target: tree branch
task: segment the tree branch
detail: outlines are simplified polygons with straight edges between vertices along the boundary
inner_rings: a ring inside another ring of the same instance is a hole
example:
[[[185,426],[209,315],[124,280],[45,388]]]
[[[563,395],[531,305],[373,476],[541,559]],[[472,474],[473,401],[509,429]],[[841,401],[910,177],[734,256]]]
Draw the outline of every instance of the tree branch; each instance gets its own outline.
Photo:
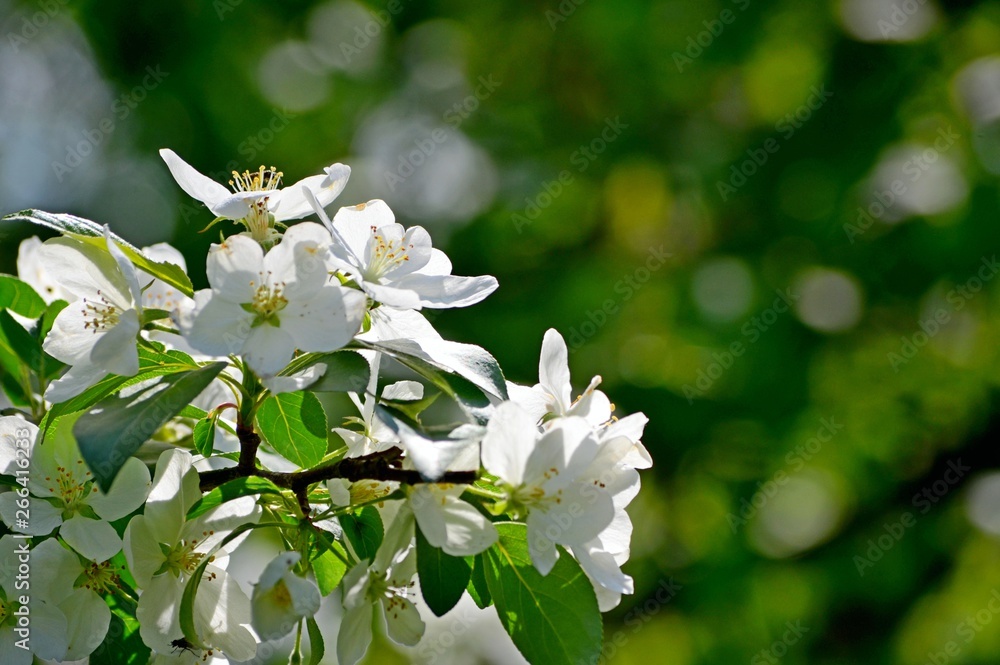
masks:
[[[240,457],[237,466],[200,472],[200,488],[204,493],[236,478],[255,476],[267,479],[277,486],[295,491],[301,505],[310,485],[330,479],[340,478],[354,482],[362,480],[392,481],[413,485],[431,482],[449,484],[471,484],[479,477],[475,471],[446,472],[441,478],[431,481],[415,470],[401,468],[402,450],[396,448],[360,457],[343,459],[328,465],[302,471],[287,473],[274,472],[256,467],[256,456],[261,440],[252,428],[240,425],[237,430],[241,445]],[[308,501],[302,507],[304,512],[308,513]]]

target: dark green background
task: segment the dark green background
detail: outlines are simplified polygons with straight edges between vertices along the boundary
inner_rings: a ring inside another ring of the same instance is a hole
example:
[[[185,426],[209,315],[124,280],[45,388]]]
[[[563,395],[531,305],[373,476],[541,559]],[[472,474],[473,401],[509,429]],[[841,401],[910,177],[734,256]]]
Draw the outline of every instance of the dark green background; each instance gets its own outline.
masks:
[[[1000,3],[927,2],[937,17],[927,33],[908,43],[865,42],[843,26],[841,3],[812,1],[654,2],[598,0],[551,2],[408,2],[366,4],[390,19],[350,61],[368,63],[366,70],[337,68],[360,27],[378,25],[362,10],[321,25],[332,4],[301,1],[220,3],[73,1],[63,6],[24,44],[15,39],[40,4],[5,5],[0,131],[0,209],[47,208],[89,216],[141,244],[168,239],[191,259],[202,257],[213,235],[197,233],[211,218],[174,187],[155,151],[169,146],[207,174],[274,164],[290,183],[338,160],[356,167],[342,205],[385,197],[405,224],[424,224],[454,261],[456,274],[494,274],[501,288],[481,305],[432,317],[445,337],[482,344],[496,356],[512,381],[534,383],[542,334],[553,326],[574,342],[571,364],[578,390],[596,373],[622,414],[641,410],[651,418],[644,440],[657,461],[631,511],[636,527],[630,571],[638,591],[607,617],[608,663],[767,663],[767,649],[786,663],[923,663],[954,640],[955,664],[1000,661],[1000,624],[986,608],[1000,581],[1000,544],[969,519],[969,507],[996,514],[1000,499],[968,491],[974,482],[987,489],[995,466],[1000,288],[992,281],[957,307],[947,292],[971,279],[998,245],[997,155],[998,68],[964,92],[956,82],[969,64],[1000,51]],[[900,201],[857,238],[845,228],[883,187],[870,177],[898,146],[932,148],[941,131],[959,137],[937,151],[928,170],[884,167],[925,203],[910,209]],[[114,131],[60,181],[52,165],[109,117]],[[384,177],[422,141],[437,153],[394,191]],[[891,357],[940,309],[948,319],[912,359],[894,366]],[[142,84],[150,66],[166,74],[132,109],[114,101]],[[764,163],[724,200],[718,185],[755,156]],[[66,45],[92,59],[108,88],[87,84]],[[798,307],[761,324],[777,290],[792,289]],[[30,229],[4,228],[1,266],[11,272],[18,240]],[[844,297],[807,288],[810,279],[857,295],[856,318],[844,317]],[[860,576],[857,561],[889,530],[891,547]],[[684,394],[715,363],[731,365],[694,400]],[[274,120],[282,128],[259,150],[249,142]],[[807,452],[825,418],[843,427]],[[734,528],[734,516],[753,499],[765,505]],[[671,255],[649,274],[643,271],[651,250]],[[681,587],[665,605],[655,595],[671,579]],[[689,38],[707,43],[688,63],[674,56],[691,48]],[[474,103],[480,77],[500,83]],[[843,325],[817,330],[815,317],[827,314]],[[464,101],[477,108],[466,117],[448,111]],[[736,341],[744,352],[730,363],[724,352]],[[803,112],[820,88],[833,95]],[[972,471],[945,476],[958,459]],[[292,40],[284,62],[271,50]],[[203,286],[201,260],[189,272]],[[578,151],[597,141],[593,160]],[[58,73],[44,80],[38,62]],[[936,501],[913,500],[926,488]],[[798,638],[786,623],[807,628]]]

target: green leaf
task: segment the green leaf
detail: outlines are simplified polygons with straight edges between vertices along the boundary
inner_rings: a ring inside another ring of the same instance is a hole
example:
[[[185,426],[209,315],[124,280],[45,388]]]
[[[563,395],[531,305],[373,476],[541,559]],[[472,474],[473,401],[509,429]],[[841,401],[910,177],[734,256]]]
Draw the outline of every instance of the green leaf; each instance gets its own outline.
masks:
[[[118,471],[128,458],[159,429],[177,415],[213,381],[226,366],[226,362],[216,362],[193,371],[177,373],[161,377],[128,397],[112,397],[98,403],[77,421],[74,430],[82,456],[102,489],[107,491]]]
[[[341,516],[339,520],[346,536],[359,560],[374,560],[375,555],[384,538],[384,526],[377,508],[373,506],[367,506],[355,513]]]
[[[67,301],[60,300],[56,300],[48,306],[46,310],[40,318],[36,335],[40,341],[44,341],[47,337],[57,317],[68,305]]]
[[[319,665],[323,660],[325,653],[325,646],[323,637],[315,618],[309,617],[306,622],[310,645],[310,652],[309,665]]]
[[[442,371],[459,375],[486,393],[505,400],[508,399],[505,377],[495,358],[485,350],[478,346],[437,339],[423,338],[419,340],[402,339],[384,340],[371,343],[375,348],[394,355],[392,357],[407,356],[420,360]]]
[[[311,386],[309,390],[315,392],[364,392],[368,385],[370,378],[370,365],[364,357],[353,351],[342,350],[337,352],[322,355],[315,361],[326,365],[327,369],[321,379]]]
[[[390,407],[394,410],[403,414],[416,423],[420,422],[419,418],[420,414],[436,401],[436,399],[443,393],[437,392],[433,392],[418,400],[400,400],[381,398],[380,401],[383,405]]]
[[[55,359],[51,359],[43,350],[40,342],[19,323],[13,317],[7,310],[0,310],[0,333],[3,337],[7,345],[32,372],[39,375],[46,375],[49,363],[55,366],[61,365]]]
[[[46,311],[46,303],[35,291],[31,286],[16,277],[0,273],[0,309],[7,309],[17,314],[34,319],[39,317]]]
[[[311,560],[311,564],[321,595],[325,597],[331,593],[339,585],[348,569],[347,553],[342,544],[331,539],[329,546]]]
[[[127,387],[138,384],[159,376],[199,369],[199,365],[186,354],[174,350],[163,352],[140,347],[139,352],[140,371],[136,376],[128,377],[109,375],[79,395],[66,401],[55,405],[48,411],[39,424],[43,434],[56,419],[66,414],[87,409],[113,394]]]
[[[471,416],[481,424],[485,424],[489,417],[490,401],[486,394],[470,380],[415,355],[399,350],[392,345],[381,343],[371,343],[355,340],[354,344],[362,348],[381,351],[425,378],[458,403]],[[406,340],[391,340],[395,342],[403,342]]]
[[[213,489],[204,495],[196,503],[192,505],[187,514],[187,520],[194,519],[226,502],[248,495],[271,494],[280,495],[282,490],[269,480],[254,476],[233,479]]]
[[[533,566],[529,552],[525,524],[498,523],[499,541],[483,554],[485,577],[501,622],[524,657],[534,665],[572,665],[595,662],[600,658],[603,638],[602,621],[593,587],[577,562],[561,547],[559,560],[547,576],[542,576]]]
[[[316,396],[307,392],[277,394],[267,398],[259,408],[256,417],[258,431],[263,437],[279,454],[301,467],[306,468],[318,464],[326,454],[328,429],[326,415],[321,404]]]
[[[421,593],[428,606],[436,616],[443,616],[458,603],[470,581],[472,569],[472,557],[457,557],[449,555],[439,548],[432,546],[418,527],[416,533],[417,570],[420,581]]]
[[[493,600],[489,590],[485,575],[485,564],[482,554],[474,556],[474,563],[470,579],[467,590],[477,606],[481,609],[488,607],[493,604]]]
[[[3,221],[26,222],[50,228],[77,240],[88,243],[106,250],[103,227],[93,221],[67,214],[56,214],[30,209],[4,216]],[[155,262],[144,256],[139,249],[128,243],[120,237],[112,233],[111,235],[127,257],[136,267],[154,277],[177,288],[187,296],[193,296],[193,289],[190,279],[180,267],[173,264]]]
[[[195,449],[202,455],[206,457],[211,456],[214,450],[215,430],[215,418],[205,418],[200,420],[193,428],[192,437]]]

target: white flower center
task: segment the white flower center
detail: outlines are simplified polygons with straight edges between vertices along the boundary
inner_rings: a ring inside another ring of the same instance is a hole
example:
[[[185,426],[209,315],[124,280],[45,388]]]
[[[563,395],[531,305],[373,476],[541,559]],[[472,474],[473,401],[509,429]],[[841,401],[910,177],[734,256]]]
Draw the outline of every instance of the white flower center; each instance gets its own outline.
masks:
[[[122,310],[108,300],[98,291],[99,300],[84,298],[83,301],[84,328],[92,330],[95,334],[109,330],[119,323]]]
[[[508,510],[514,515],[521,519],[525,518],[529,510],[534,509],[546,510],[549,505],[562,503],[562,489],[552,493],[547,493],[541,483],[526,483],[515,487],[507,487],[509,499]],[[552,466],[542,474],[546,482],[559,475],[559,470]]]
[[[90,494],[98,491],[97,486],[92,483],[91,472],[84,469],[82,460],[77,460],[78,468],[74,469],[61,466],[57,466],[57,477],[46,476],[45,480],[48,484],[48,491],[63,502],[67,512],[75,512]]]
[[[368,590],[369,600],[382,600],[385,604],[386,613],[392,613],[403,606],[403,601],[412,593],[412,589],[416,584],[412,581],[403,586],[394,586],[388,579],[388,574],[377,571],[373,569],[370,573],[371,577],[371,583]]]
[[[261,165],[257,171],[252,173],[248,170],[242,173],[232,172],[233,177],[229,183],[234,192],[249,192],[272,191],[279,189],[283,173],[279,171],[273,166],[268,169]],[[243,221],[247,227],[253,239],[264,244],[268,244],[272,242],[273,221],[269,211],[268,201],[269,197],[265,197],[249,202],[250,211]]]
[[[82,587],[102,595],[113,592],[121,587],[121,583],[120,570],[109,561],[99,563],[91,562],[84,570]]]
[[[177,576],[184,574],[192,574],[205,557],[204,553],[195,550],[201,541],[197,539],[187,540],[183,539],[175,546],[166,553],[166,561],[163,568]],[[203,539],[214,534],[213,529],[202,533]],[[210,576],[214,579],[214,573]]]
[[[270,274],[261,273],[261,283],[251,282],[251,287],[255,287],[253,298],[251,302],[243,306],[245,310],[256,315],[252,328],[265,323],[278,327],[281,323],[278,315],[288,304],[287,298],[283,295],[286,286],[285,282],[270,283]]]
[[[377,227],[371,226],[373,236],[369,243],[370,255],[366,271],[366,277],[371,280],[377,280],[394,268],[409,260],[407,250],[413,248],[412,244],[407,246],[402,240],[388,239],[381,233]]]

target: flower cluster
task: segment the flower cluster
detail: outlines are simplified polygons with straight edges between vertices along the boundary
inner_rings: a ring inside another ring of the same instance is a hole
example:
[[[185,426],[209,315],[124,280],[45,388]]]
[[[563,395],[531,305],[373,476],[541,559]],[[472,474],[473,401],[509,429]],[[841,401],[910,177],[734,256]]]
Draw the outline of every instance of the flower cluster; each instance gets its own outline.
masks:
[[[383,200],[340,208],[331,218],[325,210],[346,186],[351,169],[338,163],[285,188],[275,167],[233,174],[230,190],[201,174],[168,149],[160,153],[179,186],[216,215],[210,227],[227,220],[245,229],[210,246],[206,266],[208,288],[193,290],[181,253],[165,244],[139,249],[89,220],[31,210],[9,217],[57,228],[61,236],[21,244],[17,276],[0,276],[1,385],[14,407],[0,418],[0,536],[0,652],[3,662],[106,660],[126,643],[160,662],[253,659],[260,645],[297,631],[294,657],[307,634],[314,661],[334,634],[339,663],[356,664],[368,650],[376,614],[394,642],[413,647],[425,632],[421,603],[440,616],[468,592],[482,609],[494,603],[515,643],[530,661],[539,662],[530,642],[614,607],[634,586],[621,567],[628,560],[632,526],[626,507],[639,491],[639,472],[653,463],[641,441],[646,419],[641,413],[618,418],[597,377],[574,400],[565,341],[554,329],[544,335],[537,385],[507,383],[493,356],[477,346],[446,341],[421,310],[471,306],[498,288],[493,276],[458,276],[424,228],[401,226]],[[252,586],[226,571],[229,555],[255,529],[273,529],[283,544]],[[358,411],[333,424],[320,394],[346,393]],[[318,624],[315,614],[336,589],[344,612],[338,629]],[[519,584],[543,599],[570,593],[575,603],[544,601],[522,609]],[[600,652],[600,639],[573,654],[572,659]],[[524,612],[541,612],[546,620],[523,626]]]

